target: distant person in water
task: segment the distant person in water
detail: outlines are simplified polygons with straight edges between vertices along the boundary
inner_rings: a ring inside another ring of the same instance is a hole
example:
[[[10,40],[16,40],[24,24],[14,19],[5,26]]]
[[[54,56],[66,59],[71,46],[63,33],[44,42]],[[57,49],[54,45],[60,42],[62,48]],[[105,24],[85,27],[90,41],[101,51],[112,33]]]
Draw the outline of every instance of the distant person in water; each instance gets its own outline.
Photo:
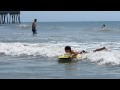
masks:
[[[102,28],[106,27],[105,26],[105,24],[103,24]]]
[[[32,29],[33,35],[37,34],[36,25],[37,19],[34,19],[34,22],[32,24]]]
[[[73,58],[77,56],[78,54],[89,53],[83,50],[80,52],[73,51],[70,46],[66,46],[65,49],[66,54],[69,54],[71,58]],[[95,50],[92,51],[95,52],[105,50],[107,50],[106,47],[101,47],[103,48],[99,48]]]

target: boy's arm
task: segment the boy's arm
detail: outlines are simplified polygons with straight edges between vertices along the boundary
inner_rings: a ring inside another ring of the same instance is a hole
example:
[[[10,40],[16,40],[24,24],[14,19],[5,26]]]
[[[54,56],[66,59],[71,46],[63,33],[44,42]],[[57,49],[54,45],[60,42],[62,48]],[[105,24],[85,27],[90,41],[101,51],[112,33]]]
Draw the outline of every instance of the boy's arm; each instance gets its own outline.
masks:
[[[32,29],[36,29],[36,26],[34,22],[32,24]]]
[[[73,58],[78,55],[78,53],[73,51],[72,52],[73,55],[69,56],[72,58]]]

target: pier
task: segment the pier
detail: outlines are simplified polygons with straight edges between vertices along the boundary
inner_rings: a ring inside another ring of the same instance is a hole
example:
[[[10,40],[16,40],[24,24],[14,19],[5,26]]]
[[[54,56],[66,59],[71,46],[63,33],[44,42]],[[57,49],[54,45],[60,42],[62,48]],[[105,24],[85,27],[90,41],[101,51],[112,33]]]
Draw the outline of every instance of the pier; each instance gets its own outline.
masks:
[[[10,24],[21,23],[20,18],[20,11],[0,11],[0,24]]]

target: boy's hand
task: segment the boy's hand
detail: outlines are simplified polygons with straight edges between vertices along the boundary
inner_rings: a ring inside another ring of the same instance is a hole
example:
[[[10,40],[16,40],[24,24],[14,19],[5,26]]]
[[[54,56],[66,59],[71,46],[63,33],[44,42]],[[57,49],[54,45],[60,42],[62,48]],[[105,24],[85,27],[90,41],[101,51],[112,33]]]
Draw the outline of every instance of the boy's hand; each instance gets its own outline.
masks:
[[[74,58],[74,56],[72,55],[68,56],[71,58]]]

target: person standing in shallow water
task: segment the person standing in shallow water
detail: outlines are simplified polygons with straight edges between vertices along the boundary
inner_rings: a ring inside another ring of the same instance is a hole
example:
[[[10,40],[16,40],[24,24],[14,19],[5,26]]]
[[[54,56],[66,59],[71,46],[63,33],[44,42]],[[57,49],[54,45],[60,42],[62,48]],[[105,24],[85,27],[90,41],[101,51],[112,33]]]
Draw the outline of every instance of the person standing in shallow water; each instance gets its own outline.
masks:
[[[36,25],[37,19],[34,19],[34,22],[32,24],[32,29],[33,35],[37,34]]]

